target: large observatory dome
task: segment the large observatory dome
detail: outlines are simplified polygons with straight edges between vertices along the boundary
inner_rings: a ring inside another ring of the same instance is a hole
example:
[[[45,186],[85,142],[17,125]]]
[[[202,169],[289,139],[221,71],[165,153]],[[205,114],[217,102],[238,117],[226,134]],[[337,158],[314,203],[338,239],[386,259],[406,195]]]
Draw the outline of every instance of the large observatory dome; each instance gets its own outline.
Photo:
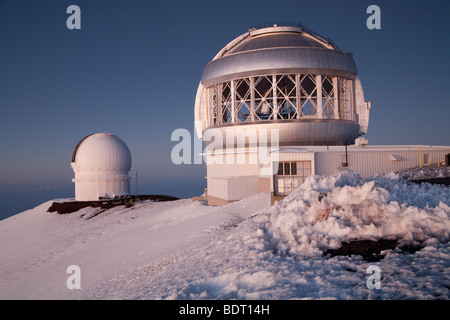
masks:
[[[340,50],[334,43],[306,29],[297,23],[288,25],[274,25],[257,29],[253,28],[230,42],[204,68],[196,96],[195,109],[196,129],[199,137],[203,138],[206,131],[213,128],[224,133],[227,128],[234,128],[258,130],[263,129],[279,129],[279,145],[336,145],[353,144],[356,138],[367,131],[369,115],[370,103],[366,103],[354,60],[351,54]]]
[[[114,134],[108,133],[98,133],[87,136],[79,141],[72,152],[71,165],[75,174],[75,199],[82,201],[117,198],[129,194],[129,172],[131,168],[132,162],[130,150],[123,140]]]
[[[76,146],[72,154],[72,158],[71,162],[75,164],[78,172],[129,172],[132,163],[130,150],[123,140],[117,136],[110,133],[97,133],[88,136],[81,140]]]

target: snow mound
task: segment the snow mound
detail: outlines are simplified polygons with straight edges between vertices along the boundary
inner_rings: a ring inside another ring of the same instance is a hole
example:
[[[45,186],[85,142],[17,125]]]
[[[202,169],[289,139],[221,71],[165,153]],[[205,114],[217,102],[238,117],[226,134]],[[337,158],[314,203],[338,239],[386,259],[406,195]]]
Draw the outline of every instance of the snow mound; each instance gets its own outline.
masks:
[[[303,185],[280,202],[270,207],[270,193],[264,193],[221,207],[213,207],[186,199],[168,202],[142,202],[132,207],[118,206],[98,213],[99,208],[87,207],[72,213],[62,215],[46,211],[53,205],[51,201],[0,222],[0,299],[278,299],[450,299],[449,238],[450,192],[447,186],[402,181],[397,173],[365,180],[351,172],[341,172],[329,177],[310,177]],[[373,240],[388,239],[411,244],[420,243],[420,250],[412,252],[396,248],[383,253],[384,258],[376,262],[381,271],[381,289],[374,290],[367,287],[368,267],[374,263],[359,255],[338,255],[324,254],[325,250],[337,249],[341,244],[354,240]],[[69,265],[78,265],[81,271],[81,290],[72,290],[67,287]]]
[[[448,242],[450,229],[450,196],[449,187],[433,185],[426,183],[420,185],[400,180],[398,175],[392,174],[380,178],[364,179],[354,172],[343,171],[331,176],[310,176],[303,185],[268,210],[263,223],[264,235],[269,243],[270,248],[281,255],[302,256],[321,256],[325,250],[338,248],[344,243],[356,240],[396,239],[401,244],[414,244],[421,243],[425,245]]]
[[[399,170],[395,172],[401,179],[406,180],[416,180],[436,178],[441,178],[450,177],[450,166],[423,166],[422,168],[418,167]]]

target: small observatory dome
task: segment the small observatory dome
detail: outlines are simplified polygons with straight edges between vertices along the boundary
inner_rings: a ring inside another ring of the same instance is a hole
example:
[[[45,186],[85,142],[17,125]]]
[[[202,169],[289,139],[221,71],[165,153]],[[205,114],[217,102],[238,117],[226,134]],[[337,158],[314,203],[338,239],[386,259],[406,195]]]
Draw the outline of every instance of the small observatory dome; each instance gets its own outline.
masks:
[[[365,101],[361,83],[357,74],[357,67],[351,54],[341,50],[333,43],[298,24],[274,25],[251,29],[226,45],[204,68],[198,89],[195,104],[196,131],[199,138],[207,136],[206,132],[211,129],[224,134],[228,128],[258,130],[279,130],[279,145],[340,145],[353,144],[356,138],[366,132],[368,127],[370,103]]]
[[[73,182],[75,182],[75,199],[78,201],[92,201],[104,199],[112,199],[124,196],[129,195],[130,191],[130,181],[129,172],[131,168],[132,162],[130,150],[124,141],[116,135],[109,133],[97,133],[87,136],[79,141],[72,152],[71,165],[75,175]]]

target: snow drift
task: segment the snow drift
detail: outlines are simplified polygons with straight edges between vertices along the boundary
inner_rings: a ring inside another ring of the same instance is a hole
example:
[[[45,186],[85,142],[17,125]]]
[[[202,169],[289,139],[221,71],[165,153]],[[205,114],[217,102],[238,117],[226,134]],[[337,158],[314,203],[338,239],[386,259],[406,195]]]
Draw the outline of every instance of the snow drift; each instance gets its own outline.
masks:
[[[0,299],[283,299],[450,299],[450,257],[449,234],[450,197],[449,186],[418,184],[400,180],[395,174],[365,180],[351,172],[341,172],[329,177],[312,176],[300,187],[282,201],[270,206],[270,194],[264,193],[221,207],[211,207],[187,199],[161,203],[146,201],[129,208],[122,206],[99,212],[99,208],[85,208],[73,213],[61,215],[47,211],[52,201],[0,222]],[[360,255],[332,256],[326,252],[354,240],[375,240],[388,239],[399,241],[397,248],[383,251],[383,259],[375,263],[382,272],[381,289],[372,290],[366,286],[368,268],[374,263],[364,260]],[[81,268],[81,290],[70,290],[66,287],[67,267],[74,264]],[[401,249],[402,244],[420,245],[420,250],[412,253]]]
[[[450,222],[449,218],[450,212],[450,195],[448,187],[439,187],[429,184],[414,184],[398,180],[395,174],[373,180],[363,180],[354,172],[345,171],[329,177],[311,176],[301,186],[282,201],[273,206],[267,215],[264,229],[268,240],[273,248],[283,254],[306,256],[321,256],[324,250],[339,248],[343,243],[355,240],[369,240],[392,239],[399,240],[399,244],[404,245],[444,243],[449,241]]]

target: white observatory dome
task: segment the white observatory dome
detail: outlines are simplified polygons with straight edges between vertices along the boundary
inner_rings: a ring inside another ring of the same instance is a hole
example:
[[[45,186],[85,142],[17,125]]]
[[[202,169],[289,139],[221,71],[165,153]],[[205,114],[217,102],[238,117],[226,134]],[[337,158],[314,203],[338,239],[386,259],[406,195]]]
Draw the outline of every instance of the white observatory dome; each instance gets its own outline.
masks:
[[[129,149],[123,140],[117,136],[110,133],[97,133],[86,137],[77,144],[72,155],[72,163],[75,163],[77,168],[78,172],[128,172],[131,168],[131,155]]]
[[[367,132],[369,117],[370,103],[365,102],[363,91],[352,54],[342,51],[333,43],[298,24],[276,25],[251,29],[226,45],[204,68],[197,92],[195,104],[196,129],[198,137],[208,144],[209,140],[202,138],[208,135],[207,131],[220,132],[226,137],[225,132],[233,129],[237,132],[268,130],[279,130],[279,145],[346,145],[353,144],[357,138]]]
[[[353,145],[356,139],[367,132],[371,103],[365,101],[363,89],[352,54],[341,50],[334,43],[297,23],[283,22],[250,29],[227,44],[204,67],[197,91],[194,110],[196,134],[206,145],[207,179],[207,204],[221,205],[269,190],[276,196],[286,194],[301,184],[310,175],[316,173],[315,153],[308,148]],[[344,157],[340,164],[347,163]]]
[[[79,201],[93,201],[103,199],[112,199],[124,196],[129,195],[129,183],[130,179],[129,174],[132,162],[130,150],[123,140],[114,134],[108,133],[95,133],[84,138],[77,144],[72,153],[71,164],[75,174],[75,198]]]

